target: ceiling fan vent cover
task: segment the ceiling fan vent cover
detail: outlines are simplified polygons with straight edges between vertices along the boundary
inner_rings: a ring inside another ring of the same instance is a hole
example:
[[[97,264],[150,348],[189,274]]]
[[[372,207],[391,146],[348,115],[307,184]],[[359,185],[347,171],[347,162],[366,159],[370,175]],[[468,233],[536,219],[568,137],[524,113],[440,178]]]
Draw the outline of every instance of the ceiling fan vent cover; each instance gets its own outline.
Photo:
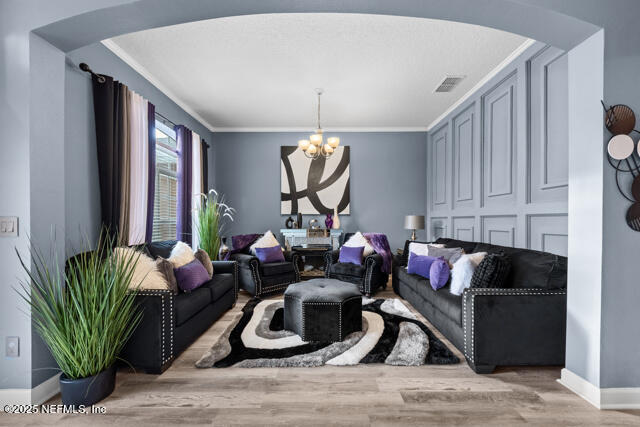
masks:
[[[441,92],[450,92],[467,76],[457,76],[447,75],[435,90],[436,93]]]

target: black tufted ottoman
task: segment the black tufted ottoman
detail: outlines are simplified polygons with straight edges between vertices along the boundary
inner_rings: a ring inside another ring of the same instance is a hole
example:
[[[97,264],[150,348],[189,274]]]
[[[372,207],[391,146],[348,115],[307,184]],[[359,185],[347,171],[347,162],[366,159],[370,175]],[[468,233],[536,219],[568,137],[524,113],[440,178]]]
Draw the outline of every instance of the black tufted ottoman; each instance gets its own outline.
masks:
[[[361,294],[357,285],[333,279],[319,278],[290,285],[284,293],[284,328],[298,334],[305,341],[333,342],[342,340],[348,335],[353,332],[362,330]]]

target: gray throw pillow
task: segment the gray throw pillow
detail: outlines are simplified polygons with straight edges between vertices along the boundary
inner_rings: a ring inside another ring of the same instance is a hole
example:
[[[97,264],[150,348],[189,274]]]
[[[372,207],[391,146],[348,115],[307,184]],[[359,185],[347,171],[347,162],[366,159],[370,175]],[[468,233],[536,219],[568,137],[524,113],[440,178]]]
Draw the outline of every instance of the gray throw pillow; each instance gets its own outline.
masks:
[[[213,274],[213,266],[210,257],[207,252],[202,249],[198,249],[195,253],[195,258],[201,262],[204,266],[207,271],[209,278],[212,278]]]
[[[178,294],[179,290],[174,272],[174,266],[172,262],[159,256],[156,260],[156,264],[158,269],[165,277],[169,286],[169,289],[173,292],[174,296]]]
[[[428,255],[435,257],[443,257],[450,265],[450,266],[454,264],[464,253],[463,248],[440,248],[430,245],[428,249]]]

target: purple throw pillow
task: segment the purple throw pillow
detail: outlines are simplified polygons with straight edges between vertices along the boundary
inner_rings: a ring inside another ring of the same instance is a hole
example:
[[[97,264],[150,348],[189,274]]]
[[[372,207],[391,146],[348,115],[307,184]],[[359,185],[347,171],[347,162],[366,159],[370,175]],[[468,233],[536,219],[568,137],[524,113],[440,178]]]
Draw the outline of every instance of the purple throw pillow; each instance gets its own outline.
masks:
[[[195,258],[194,260],[183,266],[174,269],[175,277],[179,288],[185,292],[189,292],[199,287],[210,280],[209,274],[206,269],[200,261]]]
[[[408,270],[407,270],[409,274],[416,274],[428,279],[429,279],[429,275],[431,264],[439,258],[428,256],[418,255],[412,252],[409,259]]]
[[[268,248],[255,248],[257,258],[258,258],[261,263],[265,263],[286,262],[282,251],[282,249],[280,245]]]
[[[360,247],[354,247],[342,246],[340,250],[338,262],[343,263],[350,263],[358,265],[362,265],[362,260],[363,256],[364,246]]]
[[[446,285],[449,279],[450,275],[450,271],[448,263],[445,259],[441,257],[434,260],[430,266],[429,271],[429,278],[431,286],[434,290],[438,290]]]

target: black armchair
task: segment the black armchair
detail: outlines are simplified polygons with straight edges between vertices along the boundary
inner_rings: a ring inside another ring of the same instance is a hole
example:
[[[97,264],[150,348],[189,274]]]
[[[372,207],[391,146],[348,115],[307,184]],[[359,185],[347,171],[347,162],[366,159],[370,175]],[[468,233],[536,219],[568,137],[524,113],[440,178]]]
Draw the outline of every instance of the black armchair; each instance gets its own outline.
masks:
[[[359,286],[360,292],[367,296],[375,293],[379,288],[386,289],[387,283],[389,278],[389,274],[382,272],[383,259],[381,255],[375,252],[363,259],[362,265],[358,265],[349,263],[342,263],[338,262],[339,256],[339,249],[332,251],[327,251],[324,256],[325,262],[325,278],[332,278],[356,284]],[[346,241],[350,235],[346,235],[344,240]]]
[[[244,252],[230,255],[230,260],[237,262],[239,267],[239,286],[254,296],[259,297],[266,295],[284,291],[289,284],[295,283],[300,281],[300,276],[298,264],[299,255],[290,251],[284,251],[285,262],[267,263],[261,263],[258,258],[251,254],[248,249]]]

